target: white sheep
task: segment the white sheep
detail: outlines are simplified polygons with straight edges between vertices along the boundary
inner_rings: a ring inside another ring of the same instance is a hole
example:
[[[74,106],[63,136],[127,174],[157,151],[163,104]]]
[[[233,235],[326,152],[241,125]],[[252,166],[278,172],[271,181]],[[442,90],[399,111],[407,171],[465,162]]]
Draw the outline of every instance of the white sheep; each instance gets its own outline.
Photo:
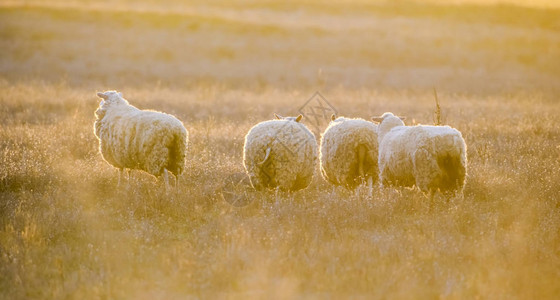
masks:
[[[377,125],[362,119],[354,119],[339,117],[332,115],[330,124],[322,135],[320,145],[320,167],[323,178],[330,183],[337,186],[344,186],[350,189],[354,189],[363,183],[367,182],[369,189],[369,195],[371,196],[373,183],[377,181],[378,175],[378,165],[377,158],[378,152],[377,129]]]
[[[462,193],[465,182],[467,167],[466,145],[461,133],[457,130],[448,126],[429,126],[425,125],[405,126],[401,118],[388,112],[379,117],[371,118],[376,122],[380,122],[378,126],[379,156],[378,160],[380,181],[382,185],[405,186],[411,186],[415,185],[423,192],[432,196],[437,190],[450,194]]]
[[[285,191],[295,191],[306,188],[311,182],[314,174],[317,157],[317,144],[313,133],[304,125],[300,122],[302,115],[295,117],[282,117],[275,115],[277,119],[261,122],[251,128],[245,138],[243,158],[244,166],[254,188],[260,190],[267,188],[272,189],[276,188]]]
[[[188,138],[188,133],[181,121],[171,115],[159,112],[139,109],[131,105],[123,98],[121,93],[114,91],[108,91],[103,93],[97,93],[98,97],[102,98],[100,105],[95,114],[97,118],[94,124],[95,134],[99,140],[99,149],[105,161],[119,169],[119,185],[124,169],[136,169],[145,171],[154,176],[159,177],[163,175],[166,187],[168,189],[168,171],[174,174],[176,178],[184,171]]]

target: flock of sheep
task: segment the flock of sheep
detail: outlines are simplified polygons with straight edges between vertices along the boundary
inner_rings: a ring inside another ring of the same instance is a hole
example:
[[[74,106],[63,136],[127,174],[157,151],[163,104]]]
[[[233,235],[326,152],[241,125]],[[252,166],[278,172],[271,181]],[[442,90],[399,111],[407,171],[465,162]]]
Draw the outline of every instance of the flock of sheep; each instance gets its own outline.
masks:
[[[275,115],[276,119],[262,122],[251,128],[245,138],[243,158],[244,165],[253,187],[258,190],[273,189],[293,192],[308,187],[314,175],[318,155],[321,173],[325,180],[334,185],[354,189],[361,185],[368,185],[370,197],[374,185],[378,180],[381,186],[417,186],[422,192],[431,195],[438,191],[449,195],[462,194],[467,170],[466,144],[460,132],[448,126],[405,126],[402,118],[386,112],[380,117],[375,117],[370,121],[333,116],[329,125],[321,136],[319,152],[314,134],[300,122],[303,117],[283,117]],[[125,170],[130,169],[142,170],[157,177],[163,177],[167,189],[169,185],[169,171],[177,179],[184,169],[189,134],[180,120],[171,115],[153,111],[141,110],[131,105],[116,90],[96,94],[102,99],[95,113],[97,118],[94,125],[95,134],[99,140],[101,154],[107,162],[120,170],[119,183]]]

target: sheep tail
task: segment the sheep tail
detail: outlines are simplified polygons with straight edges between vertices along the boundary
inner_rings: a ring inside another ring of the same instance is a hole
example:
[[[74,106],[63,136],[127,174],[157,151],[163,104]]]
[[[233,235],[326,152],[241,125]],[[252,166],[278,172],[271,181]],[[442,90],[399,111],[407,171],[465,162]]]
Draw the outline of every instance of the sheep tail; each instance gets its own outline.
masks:
[[[451,153],[447,153],[447,154],[440,156],[437,161],[438,164],[443,173],[441,185],[441,189],[445,191],[451,191],[461,189],[464,183],[466,172],[465,168],[461,162],[460,156]]]
[[[185,162],[186,150],[187,146],[186,141],[186,137],[185,133],[181,131],[182,132],[176,132],[173,136],[171,142],[168,147],[169,151],[169,157],[168,170],[172,172],[175,175],[180,175],[183,171]]]
[[[259,165],[261,165],[265,164],[270,157],[271,149],[269,146],[266,150],[265,155],[265,157],[262,162],[259,163]]]

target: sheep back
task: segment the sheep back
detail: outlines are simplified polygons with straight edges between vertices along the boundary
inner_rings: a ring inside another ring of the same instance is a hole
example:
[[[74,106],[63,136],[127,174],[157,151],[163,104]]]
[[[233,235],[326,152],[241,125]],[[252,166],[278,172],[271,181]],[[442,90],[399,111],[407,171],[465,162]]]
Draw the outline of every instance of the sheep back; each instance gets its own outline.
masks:
[[[457,130],[448,126],[434,126],[418,125],[413,127],[401,126],[393,128],[381,141],[379,152],[379,158],[380,178],[383,184],[406,186],[418,186],[423,192],[427,192],[439,190],[445,192],[462,191],[465,183],[467,168],[466,145],[461,133]]]
[[[181,174],[184,169],[188,138],[188,132],[180,121],[173,116],[160,112],[140,110],[128,104],[123,104],[118,106],[105,109],[101,108],[96,111],[97,119],[94,126],[96,135],[100,142],[100,151],[104,159],[110,164],[118,168],[126,168],[143,170],[155,176],[161,176],[164,168],[176,175]]]
[[[354,188],[360,184],[359,164],[358,155],[359,147],[362,146],[366,148],[366,155],[364,159],[364,172],[365,177],[371,177],[375,183],[378,177],[378,165],[377,158],[378,152],[377,129],[377,125],[362,119],[350,119],[341,117],[331,122],[321,137],[320,148],[320,163],[321,173],[325,180],[335,185],[341,185],[351,189]]]
[[[279,188],[286,191],[295,191],[306,188],[310,184],[314,174],[317,157],[317,145],[314,136],[305,125],[294,121],[286,120],[270,120],[258,124],[251,128],[245,138],[243,160],[244,166],[254,188],[260,190],[267,188]],[[267,149],[270,149],[266,161]]]

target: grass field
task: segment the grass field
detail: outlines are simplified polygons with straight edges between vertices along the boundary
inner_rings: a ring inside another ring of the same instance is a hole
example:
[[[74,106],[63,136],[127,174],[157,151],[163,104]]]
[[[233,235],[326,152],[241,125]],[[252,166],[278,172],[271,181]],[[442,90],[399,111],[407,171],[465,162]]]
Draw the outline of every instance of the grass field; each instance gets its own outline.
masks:
[[[291,2],[254,1],[146,2],[119,1],[0,1],[0,273],[0,299],[341,298],[555,299],[560,295],[560,35],[560,5],[552,1],[517,1],[483,4],[479,1],[432,2],[380,1]],[[430,200],[415,189],[376,190],[372,199],[364,199],[342,189],[334,191],[318,174],[309,189],[276,200],[273,193],[248,192],[246,206],[232,206],[219,195],[228,178],[242,172],[243,137],[255,123],[272,118],[273,112],[292,116],[318,90],[341,115],[366,118],[389,111],[408,116],[407,124],[433,123],[434,101],[433,88],[437,88],[444,123],[461,130],[468,146],[469,173],[463,198]],[[93,131],[94,112],[99,103],[94,92],[117,88],[135,106],[174,113],[191,132],[187,164],[176,195],[166,196],[154,177],[133,171],[129,189],[117,188],[118,172],[102,160]]]

